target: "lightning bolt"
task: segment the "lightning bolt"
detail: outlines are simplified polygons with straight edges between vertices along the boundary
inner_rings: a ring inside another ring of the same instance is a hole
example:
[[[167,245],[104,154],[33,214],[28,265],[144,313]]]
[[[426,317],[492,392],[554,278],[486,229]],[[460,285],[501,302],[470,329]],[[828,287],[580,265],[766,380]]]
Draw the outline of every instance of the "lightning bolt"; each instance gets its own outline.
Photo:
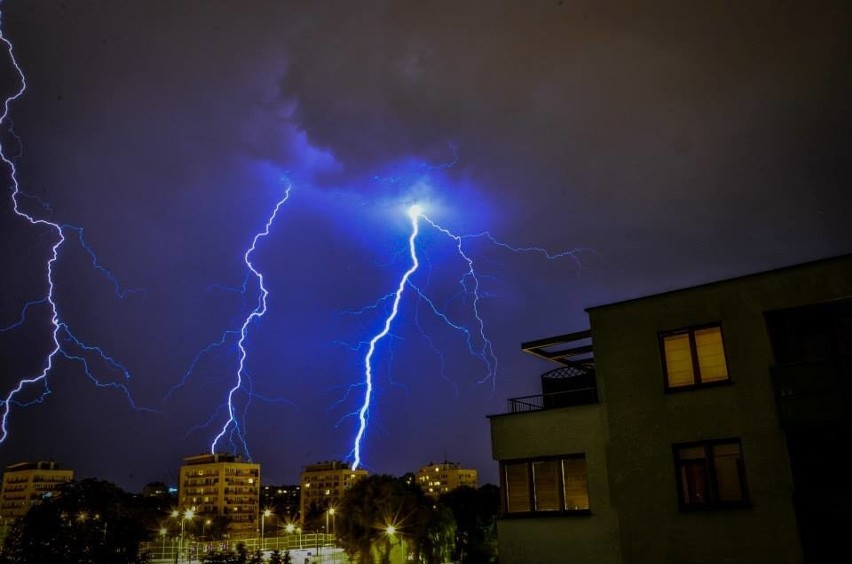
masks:
[[[258,298],[257,305],[245,319],[239,331],[239,338],[237,342],[239,362],[236,374],[236,381],[227,396],[227,404],[228,418],[217,435],[212,442],[210,448],[211,453],[215,453],[218,444],[229,431],[233,443],[234,434],[239,438],[246,453],[250,457],[244,432],[240,425],[239,420],[235,412],[234,396],[243,387],[243,383],[247,378],[245,363],[248,354],[245,347],[249,326],[255,321],[262,317],[266,313],[268,292],[264,285],[264,278],[262,273],[256,269],[250,258],[260,239],[267,237],[281,207],[289,198],[291,188],[288,184],[282,197],[275,206],[265,225],[264,229],[255,235],[250,246],[244,254],[243,259],[247,267],[257,280],[260,292]],[[249,400],[253,397],[249,393]]]
[[[364,367],[365,375],[364,380],[365,388],[364,401],[358,413],[359,427],[354,441],[352,470],[357,469],[361,462],[361,442],[366,430],[373,390],[372,361],[378,342],[388,335],[394,320],[398,314],[400,302],[405,288],[412,274],[418,269],[419,265],[415,242],[419,233],[419,218],[422,214],[419,206],[415,205],[408,208],[408,214],[411,221],[412,230],[409,239],[409,252],[412,264],[400,279],[397,289],[393,296],[391,311],[385,320],[383,329],[369,341],[368,350],[364,359]]]
[[[104,382],[94,376],[89,358],[83,355],[92,355],[103,363],[111,370],[117,371],[126,379],[130,378],[129,370],[107,354],[99,347],[87,344],[75,336],[71,329],[61,318],[55,296],[54,268],[59,258],[60,249],[66,241],[65,229],[76,231],[81,247],[92,257],[93,267],[106,275],[113,283],[117,295],[122,298],[128,291],[122,290],[111,272],[99,264],[95,255],[84,239],[82,228],[60,224],[26,213],[20,206],[18,197],[27,197],[21,190],[14,158],[8,157],[0,139],[0,158],[10,169],[12,210],[15,214],[32,225],[45,227],[55,234],[56,239],[51,247],[50,256],[46,263],[47,294],[43,298],[27,302],[23,307],[19,321],[0,330],[4,332],[18,328],[25,323],[28,311],[32,306],[47,305],[50,311],[51,339],[51,349],[45,359],[40,373],[32,377],[22,378],[0,402],[0,445],[8,438],[8,421],[13,405],[23,406],[39,403],[49,394],[48,376],[54,367],[58,355],[81,365],[86,376],[98,387],[114,388],[122,391],[133,408],[151,412],[155,410],[138,406],[133,400],[128,388],[120,382]],[[19,89],[4,100],[3,112],[0,116],[0,130],[5,129],[9,117],[11,105],[27,91],[26,76],[15,58],[13,46],[2,30],[2,13],[0,13],[0,39],[6,48],[13,67],[19,78]],[[37,399],[25,402],[16,399],[23,391],[38,384],[43,388]],[[72,352],[71,347],[76,348],[77,352]]]
[[[393,321],[397,317],[401,300],[405,289],[409,288],[416,293],[418,300],[426,305],[433,315],[447,326],[463,335],[470,353],[484,365],[484,375],[476,384],[484,384],[490,381],[493,389],[496,385],[498,362],[493,345],[487,334],[485,320],[481,312],[482,288],[471,253],[466,248],[466,243],[472,240],[482,239],[495,246],[516,253],[527,253],[538,254],[548,260],[571,259],[579,265],[579,253],[590,249],[575,249],[567,251],[555,252],[537,246],[517,247],[500,241],[488,231],[472,234],[460,235],[431,219],[418,204],[408,208],[412,226],[408,244],[412,265],[401,277],[395,293],[386,295],[373,305],[353,313],[358,314],[373,310],[393,296],[392,307],[386,313],[383,329],[369,341],[364,361],[364,376],[362,382],[365,390],[361,406],[357,414],[359,423],[352,450],[352,470],[362,464],[362,442],[366,433],[373,396],[373,364],[377,343],[389,334]],[[421,229],[421,222],[449,239],[456,254],[466,266],[459,280],[461,295],[470,297],[470,310],[477,328],[471,329],[453,320],[436,305],[419,285],[410,280],[420,264],[417,251],[417,239]],[[416,309],[414,322],[424,336],[427,344],[439,357],[443,368],[444,357],[421,327]]]

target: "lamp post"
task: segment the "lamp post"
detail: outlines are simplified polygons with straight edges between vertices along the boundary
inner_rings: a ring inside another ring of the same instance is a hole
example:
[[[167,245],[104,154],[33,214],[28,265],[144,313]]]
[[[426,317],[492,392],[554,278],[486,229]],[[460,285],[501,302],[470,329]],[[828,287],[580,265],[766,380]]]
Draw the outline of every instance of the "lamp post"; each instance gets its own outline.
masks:
[[[177,563],[183,549],[183,543],[184,539],[185,529],[186,522],[191,520],[194,515],[194,508],[189,508],[184,511],[182,520],[180,518],[181,525],[181,531],[180,535],[178,552],[175,557],[175,562]],[[181,517],[180,513],[177,509],[172,512],[172,517],[177,518]]]
[[[167,531],[166,527],[161,527],[159,531],[159,533],[162,539],[162,548],[161,553],[162,559],[165,559],[165,542]]]
[[[398,529],[392,524],[387,524],[385,530],[385,532],[390,539],[393,539],[398,531]],[[405,548],[404,541],[404,537],[401,532],[399,535],[400,542],[401,558],[402,563],[406,561]],[[392,540],[391,542],[391,548],[392,546]]]
[[[272,513],[270,509],[265,509],[262,514],[261,525],[261,551],[265,550],[264,549],[264,545],[265,523],[265,518],[270,516]]]

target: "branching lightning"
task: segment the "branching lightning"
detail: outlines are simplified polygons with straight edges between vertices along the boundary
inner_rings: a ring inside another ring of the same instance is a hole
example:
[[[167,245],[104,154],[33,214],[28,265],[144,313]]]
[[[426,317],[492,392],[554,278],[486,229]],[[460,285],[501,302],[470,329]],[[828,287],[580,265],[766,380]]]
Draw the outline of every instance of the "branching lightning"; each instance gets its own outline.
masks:
[[[383,329],[370,340],[367,354],[364,359],[365,376],[364,380],[365,390],[364,401],[358,413],[359,426],[354,442],[352,470],[357,469],[361,462],[361,442],[367,427],[369,412],[373,389],[372,360],[378,342],[390,333],[391,326],[399,311],[399,305],[405,288],[411,276],[419,266],[415,243],[419,232],[419,218],[421,214],[420,206],[414,205],[409,208],[408,213],[411,220],[412,230],[409,240],[409,249],[412,265],[402,276],[394,296],[390,314],[385,319]]]
[[[0,421],[0,445],[8,438],[8,419],[13,405],[24,406],[41,402],[50,392],[48,376],[54,367],[58,356],[77,362],[81,365],[86,376],[98,387],[108,387],[120,390],[134,409],[153,411],[139,406],[134,402],[128,388],[120,382],[103,382],[94,375],[91,365],[90,356],[106,365],[110,370],[117,371],[126,379],[131,378],[128,369],[106,353],[99,347],[87,344],[75,336],[68,324],[62,320],[55,297],[55,287],[54,270],[60,255],[60,249],[66,241],[65,229],[75,231],[82,247],[92,258],[93,267],[107,276],[111,281],[118,296],[122,297],[132,290],[122,290],[112,273],[98,263],[96,256],[84,240],[82,229],[76,226],[62,225],[30,214],[23,210],[19,203],[19,198],[27,196],[21,191],[14,157],[8,157],[0,139],[0,158],[10,170],[12,211],[18,216],[34,226],[46,227],[55,234],[56,240],[52,245],[45,272],[47,292],[43,298],[27,302],[23,307],[19,321],[1,329],[0,333],[17,329],[25,323],[30,308],[47,305],[50,313],[51,345],[40,372],[32,377],[22,378],[0,402],[2,417]],[[6,47],[12,65],[20,80],[20,86],[14,94],[5,99],[0,124],[0,129],[5,129],[9,117],[11,105],[26,92],[27,86],[26,78],[14,55],[13,44],[4,36],[2,28],[2,13],[0,13],[0,39]],[[18,397],[23,391],[38,385],[42,388],[36,400],[21,402]]]
[[[353,313],[359,314],[378,308],[379,304],[393,296],[393,303],[385,318],[383,329],[369,341],[368,350],[364,359],[364,375],[362,383],[365,389],[362,404],[358,412],[359,423],[352,450],[352,468],[356,470],[362,463],[362,445],[369,419],[374,390],[373,360],[378,342],[390,333],[391,326],[399,311],[399,307],[405,288],[411,288],[416,294],[419,301],[424,302],[435,317],[447,326],[463,335],[470,354],[478,359],[484,366],[484,376],[476,382],[481,385],[490,381],[493,389],[496,384],[498,361],[492,343],[487,334],[485,320],[482,314],[480,304],[482,293],[480,278],[476,271],[473,258],[465,246],[466,240],[483,239],[495,246],[517,253],[536,253],[548,260],[570,259],[579,264],[578,253],[585,249],[580,249],[558,252],[552,252],[540,247],[517,247],[501,242],[488,231],[467,235],[459,235],[428,217],[419,205],[413,205],[407,210],[413,227],[409,239],[409,249],[412,265],[401,277],[396,292],[383,297],[375,304]],[[458,282],[461,287],[461,294],[470,298],[470,309],[477,328],[472,329],[453,320],[439,308],[420,286],[410,279],[420,264],[417,252],[417,241],[421,220],[451,241],[456,253],[466,266]],[[439,357],[443,367],[444,360],[443,353],[435,346],[431,337],[424,332],[415,311],[414,322],[424,336],[427,344]]]
[[[246,378],[245,365],[247,354],[245,343],[248,333],[248,329],[252,322],[264,316],[267,310],[267,302],[268,292],[264,285],[264,278],[262,273],[255,268],[250,258],[260,239],[267,237],[281,207],[288,199],[290,195],[290,186],[288,185],[283,196],[276,204],[262,231],[255,235],[250,246],[243,256],[245,264],[257,280],[260,292],[257,305],[245,319],[239,331],[238,348],[238,359],[239,363],[235,383],[228,393],[227,400],[228,419],[212,442],[210,447],[211,453],[216,453],[217,444],[230,432],[232,443],[234,435],[238,437],[244,449],[248,455],[248,447],[244,432],[235,411],[234,396],[241,389]]]

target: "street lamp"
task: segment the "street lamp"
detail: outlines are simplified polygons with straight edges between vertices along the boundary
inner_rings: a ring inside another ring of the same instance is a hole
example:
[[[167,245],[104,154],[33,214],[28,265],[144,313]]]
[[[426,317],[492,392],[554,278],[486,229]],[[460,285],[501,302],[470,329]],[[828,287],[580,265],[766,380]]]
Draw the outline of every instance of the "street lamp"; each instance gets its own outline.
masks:
[[[272,513],[270,509],[266,509],[262,514],[261,535],[261,551],[264,550],[264,543],[265,523],[265,518],[270,516]]]
[[[161,555],[164,560],[165,558],[165,542],[167,531],[166,527],[161,527],[159,531],[159,533],[162,539],[162,548]]]
[[[392,524],[387,524],[385,528],[385,532],[387,536],[391,539],[395,538],[395,536],[398,530],[396,526]],[[399,535],[401,552],[401,558],[404,563],[406,559],[405,550],[404,537],[401,532]],[[392,541],[391,544],[392,547]]]
[[[326,514],[326,534],[330,533],[329,525],[328,520],[329,522],[329,514],[332,518],[332,528],[336,530],[334,517],[335,515],[335,511],[336,511],[334,507],[330,508],[329,508]]]
[[[183,544],[185,529],[186,522],[190,521],[193,517],[195,512],[194,508],[190,508],[185,510],[183,514],[183,518],[180,520],[181,524],[181,531],[180,536],[178,553],[175,557],[175,561],[177,562],[183,549]],[[172,517],[177,519],[181,516],[180,512],[176,509],[172,513]]]

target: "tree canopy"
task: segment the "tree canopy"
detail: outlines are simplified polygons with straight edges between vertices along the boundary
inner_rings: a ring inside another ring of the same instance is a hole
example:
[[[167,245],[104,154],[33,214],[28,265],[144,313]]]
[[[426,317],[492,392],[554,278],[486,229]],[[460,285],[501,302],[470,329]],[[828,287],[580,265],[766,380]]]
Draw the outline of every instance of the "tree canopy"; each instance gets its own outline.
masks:
[[[25,516],[13,525],[5,540],[0,564],[140,564],[148,561],[146,556],[139,552],[140,542],[150,539],[153,530],[145,524],[151,522],[151,516],[143,503],[133,495],[125,492],[110,482],[92,479],[73,481],[62,484],[41,502],[30,509]]]

